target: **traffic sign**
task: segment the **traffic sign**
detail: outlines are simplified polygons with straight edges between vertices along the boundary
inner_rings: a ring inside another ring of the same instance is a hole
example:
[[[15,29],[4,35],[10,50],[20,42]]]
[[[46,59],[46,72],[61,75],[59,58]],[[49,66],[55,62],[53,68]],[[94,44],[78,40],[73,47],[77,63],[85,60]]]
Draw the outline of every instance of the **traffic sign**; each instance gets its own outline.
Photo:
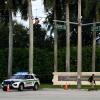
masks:
[[[57,29],[62,30],[66,30],[66,25],[57,24],[56,27]]]
[[[91,27],[91,31],[94,32],[92,31],[99,32],[100,32],[100,26],[95,26],[97,27]]]

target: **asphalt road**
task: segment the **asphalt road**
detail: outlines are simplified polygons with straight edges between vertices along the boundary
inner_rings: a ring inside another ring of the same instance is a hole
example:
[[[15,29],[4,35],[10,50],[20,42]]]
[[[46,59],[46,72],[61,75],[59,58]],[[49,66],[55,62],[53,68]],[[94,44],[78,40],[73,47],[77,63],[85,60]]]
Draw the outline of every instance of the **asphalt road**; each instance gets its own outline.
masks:
[[[100,100],[100,91],[95,91],[79,90],[71,90],[55,89],[41,89],[37,91],[28,90],[22,91],[24,92],[20,92],[13,90],[15,91],[5,92],[0,89],[0,100]]]

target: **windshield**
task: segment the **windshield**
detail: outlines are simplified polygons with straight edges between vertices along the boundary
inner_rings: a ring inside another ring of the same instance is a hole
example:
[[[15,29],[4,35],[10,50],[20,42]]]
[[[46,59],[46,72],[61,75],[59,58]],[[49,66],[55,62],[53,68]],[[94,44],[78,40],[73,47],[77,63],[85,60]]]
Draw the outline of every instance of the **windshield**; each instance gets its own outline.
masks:
[[[10,78],[12,79],[25,79],[26,77],[25,76],[27,75],[15,75]]]

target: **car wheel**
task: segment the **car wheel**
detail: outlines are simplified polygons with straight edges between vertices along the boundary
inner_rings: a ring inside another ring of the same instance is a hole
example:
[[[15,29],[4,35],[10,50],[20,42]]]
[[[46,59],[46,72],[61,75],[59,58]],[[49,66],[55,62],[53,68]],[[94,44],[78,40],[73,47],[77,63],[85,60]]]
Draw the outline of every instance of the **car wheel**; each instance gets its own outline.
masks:
[[[24,85],[22,84],[20,84],[18,90],[19,91],[23,91],[24,89]]]
[[[1,89],[4,91],[7,91],[7,88],[5,87]]]
[[[39,85],[37,83],[35,84],[33,89],[36,90],[40,89],[39,88]]]

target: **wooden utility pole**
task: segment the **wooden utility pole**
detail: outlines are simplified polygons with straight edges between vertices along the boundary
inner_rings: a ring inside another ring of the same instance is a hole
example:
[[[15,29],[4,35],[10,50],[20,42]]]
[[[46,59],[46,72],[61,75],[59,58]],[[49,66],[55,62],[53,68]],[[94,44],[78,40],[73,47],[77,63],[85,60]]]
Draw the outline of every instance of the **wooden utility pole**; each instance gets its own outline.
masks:
[[[70,72],[70,30],[69,17],[69,0],[66,2],[66,30],[67,28],[66,33],[66,71],[69,72]]]
[[[82,65],[82,38],[81,25],[81,0],[78,0],[78,47],[77,60],[77,88],[80,89],[81,87],[81,71],[82,67],[81,69]]]

